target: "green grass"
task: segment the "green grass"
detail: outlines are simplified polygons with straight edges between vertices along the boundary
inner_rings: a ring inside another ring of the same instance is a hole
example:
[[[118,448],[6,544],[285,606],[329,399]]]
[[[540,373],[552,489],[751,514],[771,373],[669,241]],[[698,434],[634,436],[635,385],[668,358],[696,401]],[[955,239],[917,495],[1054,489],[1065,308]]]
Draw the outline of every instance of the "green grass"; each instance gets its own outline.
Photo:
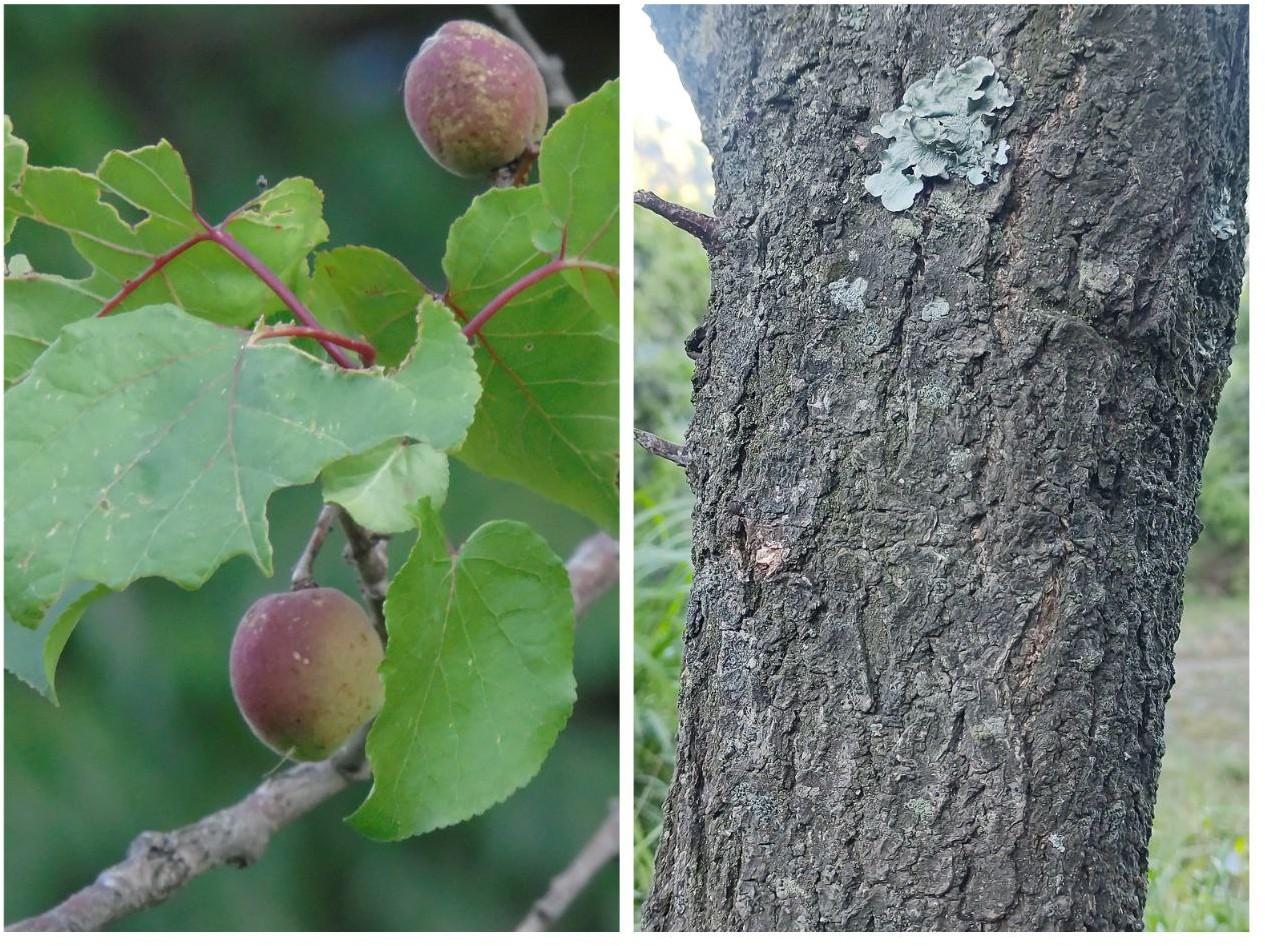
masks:
[[[635,761],[634,882],[638,923],[642,899],[649,886],[661,825],[661,811],[673,770],[677,722],[676,703],[681,662],[680,636],[691,577],[689,554],[689,519],[693,500],[684,486],[684,477],[673,469],[653,476],[654,488],[636,492],[635,618],[634,673],[636,698],[635,721]]]
[[[1246,598],[1202,598],[1189,594],[1177,650],[1177,679],[1166,713],[1166,745],[1150,851],[1150,887],[1145,920],[1148,930],[1248,930],[1248,607]]]

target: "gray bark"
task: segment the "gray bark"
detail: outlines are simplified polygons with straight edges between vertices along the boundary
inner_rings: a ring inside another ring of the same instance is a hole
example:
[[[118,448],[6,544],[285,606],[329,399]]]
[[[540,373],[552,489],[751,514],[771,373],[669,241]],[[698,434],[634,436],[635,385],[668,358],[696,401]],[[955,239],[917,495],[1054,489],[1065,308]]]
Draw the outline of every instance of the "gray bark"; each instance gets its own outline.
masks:
[[[689,474],[697,499],[692,543],[696,573],[685,631],[678,757],[644,921],[646,929],[1127,930],[1142,926],[1147,858],[1187,555],[1199,527],[1194,506],[1219,392],[1226,377],[1243,268],[1247,137],[1247,7],[649,7],[656,29],[694,99],[715,167],[717,228],[709,311],[687,346],[696,362]],[[905,213],[888,213],[861,185],[885,143],[869,130],[918,78],[976,55],[989,56],[1017,98],[998,128],[1012,143],[1012,162],[996,184],[935,183]],[[832,303],[827,284],[864,278],[860,312]],[[1239,234],[1219,241],[1210,226],[1224,187]]]

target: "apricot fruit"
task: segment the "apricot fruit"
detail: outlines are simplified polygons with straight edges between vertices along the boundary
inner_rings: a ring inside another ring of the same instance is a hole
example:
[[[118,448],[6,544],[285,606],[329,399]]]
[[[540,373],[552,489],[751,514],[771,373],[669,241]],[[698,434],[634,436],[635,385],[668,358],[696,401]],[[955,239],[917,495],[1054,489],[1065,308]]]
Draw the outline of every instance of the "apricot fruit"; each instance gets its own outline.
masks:
[[[377,670],[384,654],[381,642],[365,611],[352,599],[337,589],[312,588],[263,596],[249,608],[239,624],[230,650],[230,677],[235,700],[249,727],[263,743],[287,758],[310,761],[326,758],[381,709],[384,690]]]
[[[494,29],[475,21],[449,21],[423,43],[407,70],[404,85],[405,112],[411,127],[428,154],[440,165],[456,175],[473,177],[489,173],[512,162],[541,140],[548,121],[547,91],[540,72],[530,55],[519,45]]]

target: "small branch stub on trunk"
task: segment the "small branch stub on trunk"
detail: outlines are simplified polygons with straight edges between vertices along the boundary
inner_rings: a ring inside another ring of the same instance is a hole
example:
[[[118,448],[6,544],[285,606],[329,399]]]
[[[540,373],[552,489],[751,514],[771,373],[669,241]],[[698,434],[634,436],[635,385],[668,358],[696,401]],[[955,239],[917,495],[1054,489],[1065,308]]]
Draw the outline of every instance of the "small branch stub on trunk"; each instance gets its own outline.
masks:
[[[718,247],[716,218],[666,200],[648,190],[638,190],[633,197],[635,203],[655,213],[696,238],[710,254]]]
[[[641,447],[654,455],[669,461],[683,468],[687,467],[689,462],[689,452],[686,446],[670,442],[652,433],[638,429],[634,429],[634,436],[637,442]]]

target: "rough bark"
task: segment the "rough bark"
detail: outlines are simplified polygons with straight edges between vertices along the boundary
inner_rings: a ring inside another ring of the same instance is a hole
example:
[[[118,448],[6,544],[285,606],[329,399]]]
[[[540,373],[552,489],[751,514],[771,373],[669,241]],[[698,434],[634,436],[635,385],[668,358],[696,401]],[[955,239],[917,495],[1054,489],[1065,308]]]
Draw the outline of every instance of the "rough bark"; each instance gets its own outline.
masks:
[[[715,169],[717,228],[708,314],[686,346],[696,361],[689,475],[697,500],[692,543],[696,573],[685,630],[677,764],[644,922],[646,929],[1137,929],[1143,924],[1147,855],[1188,550],[1199,529],[1194,505],[1217,400],[1226,375],[1242,276],[1247,147],[1247,7],[894,7],[648,7],[697,108]],[[1012,144],[1012,164],[994,184],[934,183],[906,213],[888,213],[862,186],[885,142],[869,130],[916,79],[975,55],[989,56],[1017,98],[998,127]],[[828,283],[864,278],[860,312],[832,303]],[[1224,187],[1239,234],[1219,241],[1210,226]]]

